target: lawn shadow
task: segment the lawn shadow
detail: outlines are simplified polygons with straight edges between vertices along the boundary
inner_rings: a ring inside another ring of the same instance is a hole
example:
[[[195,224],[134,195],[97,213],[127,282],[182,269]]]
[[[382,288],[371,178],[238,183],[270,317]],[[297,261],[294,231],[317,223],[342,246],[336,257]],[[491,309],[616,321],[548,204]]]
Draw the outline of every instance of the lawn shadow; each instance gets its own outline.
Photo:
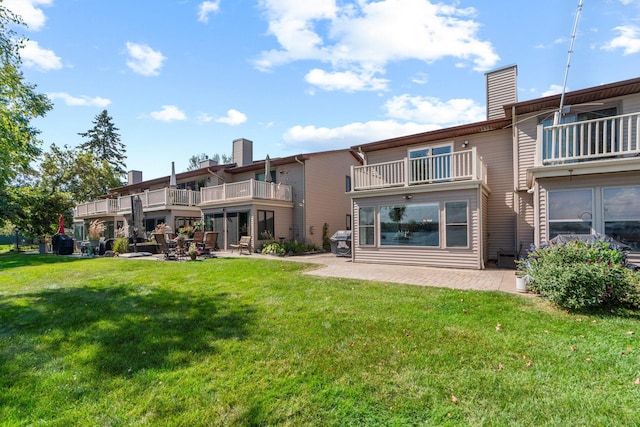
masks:
[[[5,379],[0,382],[6,387],[30,375],[33,371],[55,363],[68,366],[78,364],[99,377],[118,376],[130,376],[147,369],[175,369],[216,352],[217,343],[223,340],[245,340],[256,317],[255,309],[223,293],[207,294],[130,285],[111,288],[72,288],[48,290],[20,295],[20,300],[0,303],[0,338],[7,344],[0,351],[0,374]]]

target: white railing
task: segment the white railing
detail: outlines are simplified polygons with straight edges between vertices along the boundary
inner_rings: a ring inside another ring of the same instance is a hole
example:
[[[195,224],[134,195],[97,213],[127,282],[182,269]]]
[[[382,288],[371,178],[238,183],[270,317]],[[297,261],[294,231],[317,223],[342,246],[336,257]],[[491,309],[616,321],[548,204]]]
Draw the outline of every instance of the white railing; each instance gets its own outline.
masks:
[[[260,199],[284,201],[292,202],[292,188],[288,185],[257,181],[252,179],[234,183],[227,183],[216,186],[201,188],[200,197],[202,203],[214,202],[226,200],[239,199]]]
[[[538,165],[558,164],[626,156],[632,156],[640,154],[640,113],[630,114],[545,127],[539,125],[536,157]]]
[[[487,169],[474,146],[472,149],[453,153],[433,155],[417,158],[405,158],[401,160],[355,167],[352,167],[353,191],[393,187],[428,184],[440,182],[446,182],[466,180],[479,180],[486,183]]]
[[[75,218],[80,218],[89,216],[93,215],[117,213],[118,209],[118,203],[117,199],[101,199],[81,204],[76,206],[73,213]]]
[[[139,195],[144,208],[179,206],[197,206],[200,202],[200,193],[196,191],[180,189],[173,189],[165,187],[166,188],[155,190],[147,190],[143,192],[132,195],[120,196],[118,200],[120,211],[131,211],[131,196]]]

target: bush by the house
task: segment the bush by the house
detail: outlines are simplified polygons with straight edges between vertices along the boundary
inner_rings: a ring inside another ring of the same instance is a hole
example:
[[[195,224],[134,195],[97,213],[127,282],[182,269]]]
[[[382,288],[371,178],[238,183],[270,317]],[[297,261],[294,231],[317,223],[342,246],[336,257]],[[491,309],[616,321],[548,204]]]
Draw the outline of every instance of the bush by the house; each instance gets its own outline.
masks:
[[[129,252],[129,245],[128,238],[126,237],[118,237],[115,241],[113,247],[113,251],[119,253],[125,253]]]
[[[640,274],[629,268],[626,262],[626,253],[617,245],[604,241],[595,240],[586,242],[574,240],[568,242],[535,249],[526,258],[517,264],[521,274],[527,276],[529,289],[564,308],[575,309],[603,306],[613,306],[622,305],[636,307],[640,306]]]

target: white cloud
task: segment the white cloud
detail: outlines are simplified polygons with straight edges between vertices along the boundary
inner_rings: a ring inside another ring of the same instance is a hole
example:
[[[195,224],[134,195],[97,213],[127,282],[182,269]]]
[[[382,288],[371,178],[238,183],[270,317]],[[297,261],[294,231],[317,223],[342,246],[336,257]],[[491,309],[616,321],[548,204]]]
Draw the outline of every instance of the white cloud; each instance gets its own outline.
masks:
[[[428,97],[412,96],[406,94],[393,97],[386,102],[384,106],[387,112],[387,116],[392,118],[447,126],[464,123],[470,123],[484,120],[486,117],[486,111],[484,107],[477,104],[474,100],[468,99],[452,99],[445,102],[433,97]]]
[[[292,147],[299,147],[309,152],[343,148],[361,143],[368,143],[374,141],[434,130],[440,128],[440,126],[429,124],[403,123],[393,120],[358,122],[334,128],[310,126],[295,126],[287,130],[283,136],[286,145]]]
[[[543,97],[555,95],[562,93],[563,87],[562,85],[552,84],[549,88],[540,95]]]
[[[618,26],[613,29],[619,33],[619,36],[613,39],[602,48],[605,50],[623,49],[623,54],[626,55],[634,54],[640,52],[640,28],[635,26]]]
[[[220,0],[214,1],[205,1],[201,3],[199,7],[198,18],[199,22],[207,23],[209,18],[209,13],[218,13],[219,9]]]
[[[47,6],[51,4],[53,0],[4,0],[2,5],[17,15],[19,15],[31,31],[32,30],[37,31],[43,28],[46,21],[46,17],[42,9],[38,8],[39,5]]]
[[[367,90],[376,91],[381,90],[385,90],[387,87],[388,80],[373,77],[373,73],[366,72],[364,73],[356,73],[355,71],[333,72],[329,72],[319,69],[313,69],[305,76],[305,80],[310,84],[328,91],[341,90],[348,92]]]
[[[130,42],[126,43],[127,52],[131,58],[126,63],[129,68],[136,73],[145,76],[155,76],[159,75],[159,71],[163,64],[163,63],[167,58],[163,56],[161,52],[154,50],[147,45]]]
[[[60,99],[64,101],[65,105],[70,106],[87,106],[104,108],[111,104],[111,100],[105,98],[97,97],[79,96],[79,97],[70,95],[70,94],[63,92],[55,92],[53,93],[48,93],[47,96],[53,100]]]
[[[155,120],[167,122],[186,120],[186,116],[180,109],[175,106],[171,105],[163,105],[161,111],[151,112],[150,114],[151,118]]]
[[[227,110],[227,116],[215,119],[216,122],[221,123],[227,124],[231,126],[236,126],[241,124],[247,121],[247,116],[239,111],[233,109]]]
[[[32,40],[26,40],[24,45],[20,51],[20,55],[23,62],[26,67],[32,67],[44,71],[54,70],[62,68],[62,63],[61,58],[56,55],[53,50],[41,48],[37,42]]]
[[[429,63],[446,58],[453,58],[479,71],[484,71],[494,66],[500,60],[491,43],[478,38],[479,24],[472,20],[476,11],[472,8],[463,9],[423,0],[383,0],[372,2],[362,0],[336,5],[333,1],[317,0],[301,2],[290,0],[263,0],[260,5],[266,10],[269,21],[269,33],[275,37],[281,48],[262,52],[254,65],[259,69],[265,71],[289,62],[304,60],[315,60],[327,63],[331,69],[327,71],[313,70],[307,74],[307,82],[328,90],[371,90],[371,86],[356,77],[371,69],[370,81],[379,84],[386,81],[381,79],[377,80],[375,75],[384,73],[387,63],[408,60],[418,60]],[[326,84],[328,80],[340,80],[339,84]]]

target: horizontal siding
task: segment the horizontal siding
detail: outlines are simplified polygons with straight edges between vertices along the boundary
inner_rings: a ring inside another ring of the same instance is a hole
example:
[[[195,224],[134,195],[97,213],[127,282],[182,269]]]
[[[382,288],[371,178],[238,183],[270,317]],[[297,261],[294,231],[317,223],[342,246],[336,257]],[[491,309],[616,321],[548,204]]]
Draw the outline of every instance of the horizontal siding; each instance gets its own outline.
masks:
[[[400,196],[391,196],[371,198],[366,200],[358,199],[354,201],[354,211],[353,258],[354,262],[380,263],[408,265],[418,265],[478,269],[482,267],[480,256],[479,221],[479,213],[477,197],[478,190],[462,190],[458,191],[416,194],[412,199],[412,203],[441,203],[441,214],[445,202],[467,200],[470,214],[469,222],[470,244],[469,248],[458,249],[423,247],[401,247],[383,246],[371,247],[359,245],[358,222],[358,210],[360,206],[372,206],[376,208],[376,216],[380,206],[397,205],[404,204],[405,200]],[[442,230],[445,225],[442,214],[440,220],[441,238],[443,238]],[[377,230],[376,240],[379,238],[379,218],[376,218]]]
[[[527,170],[534,167],[536,154],[537,127],[538,121],[536,116],[528,119],[517,125],[517,135],[518,141],[516,154],[519,167],[517,178],[517,190],[527,190]]]
[[[517,76],[517,67],[513,66],[492,72],[486,74],[487,98],[487,118],[490,119],[505,117],[503,106],[517,101],[517,86],[516,82]]]

